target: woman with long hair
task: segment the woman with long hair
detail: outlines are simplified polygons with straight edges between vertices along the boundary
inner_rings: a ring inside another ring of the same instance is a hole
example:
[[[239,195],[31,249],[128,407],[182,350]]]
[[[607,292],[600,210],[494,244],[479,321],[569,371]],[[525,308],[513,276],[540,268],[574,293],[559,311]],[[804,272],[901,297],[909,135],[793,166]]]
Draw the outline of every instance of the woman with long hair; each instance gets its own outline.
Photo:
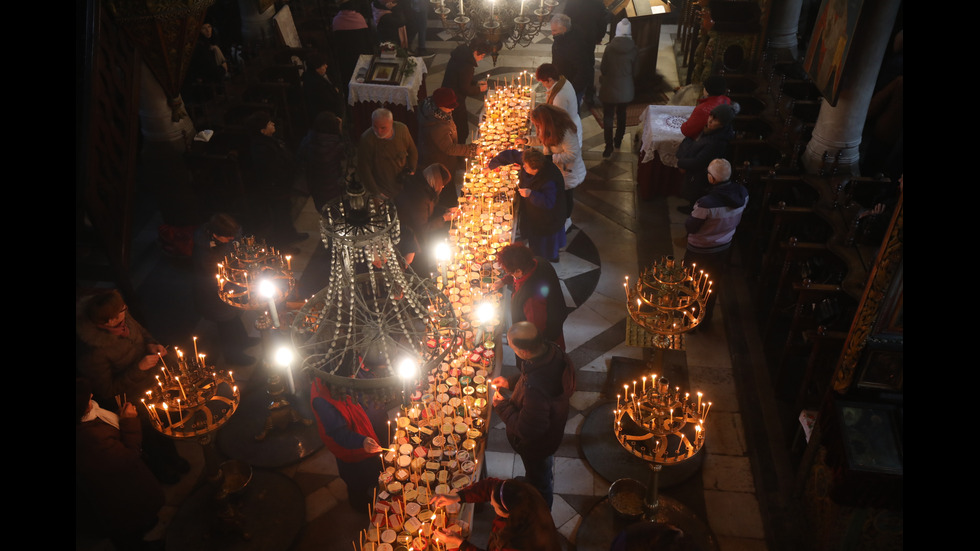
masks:
[[[567,112],[560,108],[549,104],[541,104],[534,108],[529,117],[535,126],[537,135],[530,140],[519,139],[517,143],[527,143],[543,146],[544,152],[552,157],[552,161],[559,169],[563,175],[566,195],[565,218],[569,220],[573,205],[572,190],[584,181],[586,172],[576,126]],[[570,224],[566,220],[566,229]]]
[[[490,502],[497,516],[492,522],[487,551],[559,551],[561,547],[558,533],[548,507],[539,492],[532,486],[523,481],[488,478],[459,490],[458,495],[437,494],[430,501],[430,505],[435,508],[461,502],[466,503]],[[455,534],[439,531],[432,536],[440,543],[450,548],[458,547],[461,551],[479,551],[480,548]]]

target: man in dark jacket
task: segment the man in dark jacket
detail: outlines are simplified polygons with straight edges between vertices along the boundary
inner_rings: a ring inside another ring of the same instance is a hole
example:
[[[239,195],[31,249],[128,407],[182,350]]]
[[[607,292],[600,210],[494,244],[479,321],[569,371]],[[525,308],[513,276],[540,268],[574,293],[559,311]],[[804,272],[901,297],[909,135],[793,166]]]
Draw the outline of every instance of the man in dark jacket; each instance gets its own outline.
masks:
[[[680,195],[690,202],[690,206],[681,206],[676,209],[684,214],[690,214],[695,201],[705,193],[709,187],[706,171],[711,160],[725,157],[729,141],[735,136],[732,125],[735,115],[734,107],[726,104],[715,106],[709,115],[707,123],[697,139],[685,138],[677,150],[677,167],[685,171],[684,182]]]
[[[705,172],[711,187],[706,195],[698,199],[691,214],[685,222],[687,233],[687,249],[684,260],[686,266],[696,262],[698,269],[704,269],[712,278],[714,291],[710,294],[702,324],[710,323],[715,302],[725,271],[725,263],[728,257],[735,232],[748,201],[748,191],[744,186],[731,180],[732,171],[731,164],[726,159],[713,159]]]
[[[519,321],[508,330],[508,342],[517,357],[523,360],[519,376],[508,379],[497,377],[491,382],[498,390],[493,399],[494,410],[505,424],[508,441],[524,463],[527,482],[539,490],[550,508],[553,502],[553,455],[561,443],[568,414],[570,397],[575,389],[574,366],[569,358],[557,345],[545,341],[533,323]],[[513,389],[513,393],[507,398],[499,389]]]
[[[535,325],[546,341],[555,343],[565,351],[563,324],[567,316],[567,307],[557,274],[546,258],[535,257],[532,251],[522,244],[514,243],[502,248],[498,254],[498,261],[507,276],[498,281],[500,285],[513,285],[511,312],[512,322],[529,321]]]
[[[454,90],[458,103],[453,112],[453,120],[457,129],[457,138],[459,143],[466,143],[469,135],[468,118],[465,103],[466,96],[476,96],[487,91],[487,85],[485,79],[474,83],[474,73],[478,63],[492,51],[490,44],[480,39],[474,39],[468,44],[461,45],[454,49],[445,70],[442,86]]]
[[[590,40],[590,47],[583,46],[583,53],[588,51],[591,64],[584,68],[594,70],[595,54],[596,46],[601,43],[607,32],[610,16],[602,0],[569,0],[564,11],[569,18],[573,27],[579,32],[583,39]],[[595,95],[594,77],[587,80],[584,98],[584,103],[589,107],[593,106]]]
[[[578,104],[581,105],[585,92],[594,83],[594,41],[591,37],[585,36],[578,30],[573,28],[570,18],[564,14],[558,14],[552,17],[550,24],[553,38],[552,51],[552,62],[574,87]]]

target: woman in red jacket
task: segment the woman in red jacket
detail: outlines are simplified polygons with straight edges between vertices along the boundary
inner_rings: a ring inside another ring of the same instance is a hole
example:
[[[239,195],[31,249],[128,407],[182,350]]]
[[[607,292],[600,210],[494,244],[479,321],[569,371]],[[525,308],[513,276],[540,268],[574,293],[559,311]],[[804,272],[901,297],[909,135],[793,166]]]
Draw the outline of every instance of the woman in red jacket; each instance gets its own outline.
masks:
[[[460,502],[467,503],[490,502],[497,515],[492,524],[487,549],[491,551],[525,550],[530,551],[557,551],[561,549],[558,532],[552,519],[550,511],[544,500],[534,487],[522,481],[488,478],[459,490],[458,495],[438,494],[431,499],[430,505],[434,508]],[[480,551],[478,547],[455,534],[437,531],[433,537],[450,549],[458,548],[462,551]]]

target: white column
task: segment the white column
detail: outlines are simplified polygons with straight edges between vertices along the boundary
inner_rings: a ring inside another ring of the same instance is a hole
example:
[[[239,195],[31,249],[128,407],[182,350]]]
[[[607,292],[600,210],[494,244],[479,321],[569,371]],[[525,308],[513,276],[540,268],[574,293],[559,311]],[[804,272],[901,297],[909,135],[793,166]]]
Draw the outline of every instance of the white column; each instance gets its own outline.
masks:
[[[172,119],[172,111],[166,94],[156,78],[145,63],[141,63],[140,72],[139,111],[142,135],[147,142],[171,142],[182,146],[185,142],[185,136],[192,137],[195,132],[193,124],[189,117],[185,116],[178,122],[174,123]]]
[[[768,30],[769,50],[788,50],[794,60],[799,57],[797,35],[802,7],[802,0],[773,0],[769,17]]]
[[[836,107],[823,103],[811,138],[802,157],[802,163],[808,174],[818,173],[821,167],[823,152],[828,151],[832,159],[841,151],[840,170],[842,174],[859,174],[859,154],[858,150],[870,100],[884,54],[889,45],[890,35],[901,0],[884,0],[880,2],[866,2],[863,7],[854,37],[854,41],[841,78],[841,90]]]
[[[263,12],[259,12],[256,0],[238,0],[242,24],[241,28],[243,41],[247,43],[253,41],[262,41],[271,37],[272,29],[272,18],[275,13],[275,8],[274,4],[269,7]]]

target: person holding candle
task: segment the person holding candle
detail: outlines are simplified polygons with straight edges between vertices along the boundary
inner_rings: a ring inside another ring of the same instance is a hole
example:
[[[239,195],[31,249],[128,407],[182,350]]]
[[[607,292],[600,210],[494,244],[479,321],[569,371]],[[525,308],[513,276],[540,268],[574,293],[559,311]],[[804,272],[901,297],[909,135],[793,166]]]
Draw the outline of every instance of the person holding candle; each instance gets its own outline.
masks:
[[[685,222],[687,233],[687,248],[684,260],[686,266],[696,263],[698,270],[702,269],[708,273],[713,283],[712,287],[715,291],[709,294],[704,316],[699,327],[703,326],[711,321],[720,281],[724,274],[735,232],[748,201],[748,190],[741,184],[731,180],[732,172],[731,164],[725,159],[713,159],[707,169],[708,182],[711,186],[710,191],[696,202],[693,210]]]
[[[522,244],[516,243],[503,247],[498,254],[498,261],[506,275],[498,281],[498,288],[506,284],[513,286],[511,313],[513,322],[528,321],[534,324],[547,341],[556,343],[561,349],[565,350],[563,324],[567,316],[567,310],[559,279],[554,269],[547,260],[541,257],[535,257],[532,251]]]
[[[119,550],[141,549],[143,535],[158,523],[158,513],[164,503],[164,490],[142,458],[141,451],[142,434],[136,408],[129,401],[123,404],[118,414],[102,409],[92,397],[90,381],[76,378],[76,529],[96,536],[109,537]]]
[[[532,109],[530,118],[536,129],[536,135],[529,140],[519,138],[518,143],[528,143],[532,145],[542,145],[546,154],[550,155],[553,162],[559,169],[563,175],[565,194],[565,229],[567,230],[571,223],[570,217],[573,207],[573,190],[584,181],[587,172],[582,155],[580,141],[577,135],[577,129],[567,112],[553,105],[543,104]]]
[[[123,396],[134,401],[156,386],[155,375],[159,374],[158,367],[168,351],[154,339],[150,333],[129,314],[127,305],[116,289],[83,299],[77,307],[76,322],[76,376],[88,380],[96,400],[110,409],[116,404],[115,396]],[[161,482],[171,484],[179,481],[180,475],[189,471],[190,465],[178,453],[172,440],[161,435],[152,429],[148,414],[141,410],[139,415],[144,431],[143,445],[150,467]]]
[[[437,163],[444,165],[455,178],[456,185],[444,189],[439,202],[442,207],[449,208],[457,206],[458,189],[462,184],[462,172],[464,168],[464,162],[467,157],[474,157],[479,153],[478,145],[459,143],[457,130],[452,114],[459,105],[459,99],[451,88],[443,87],[437,89],[431,96],[423,101],[419,108],[419,141],[418,145],[420,166],[428,166]]]
[[[524,463],[527,481],[539,491],[550,509],[553,499],[553,455],[561,443],[569,409],[569,399],[575,389],[575,374],[573,362],[556,344],[544,340],[543,335],[532,323],[525,321],[513,324],[507,334],[509,344],[519,360],[519,375],[511,378],[495,377],[491,383],[498,389],[514,389],[509,398],[499,391],[493,396],[493,409],[505,424],[508,441]]]
[[[565,246],[566,240],[564,227],[566,194],[562,193],[564,181],[560,170],[538,149],[528,148],[523,151],[515,150],[505,150],[489,161],[488,167],[493,169],[503,165],[514,164],[521,165],[518,189],[514,199],[520,234],[528,243],[531,250],[538,256],[544,257],[551,262],[559,262],[559,250]]]
[[[487,551],[557,551],[561,549],[560,539],[549,508],[535,488],[528,483],[512,479],[506,480],[487,478],[459,490],[457,494],[437,494],[430,499],[431,508],[443,507],[455,503],[490,503],[496,514],[492,523],[487,547]],[[438,530],[432,535],[435,541],[449,549],[459,549],[463,551],[480,551],[476,545],[454,533]]]
[[[381,441],[378,435],[386,435],[387,414],[384,405],[349,393],[341,394],[341,389],[332,390],[317,377],[313,377],[311,385],[311,405],[314,412],[320,436],[325,445],[336,457],[339,475],[347,486],[349,503],[356,512],[363,512],[372,501],[372,491],[376,488],[378,476],[382,469],[381,455],[388,444],[387,440]],[[384,368],[380,366],[368,367],[366,363],[358,372],[358,377],[371,377],[374,370]]]
[[[398,246],[407,263],[414,266],[417,273],[427,275],[435,267],[434,248],[436,243],[447,238],[447,223],[454,212],[441,207],[439,203],[440,193],[453,180],[450,171],[442,164],[436,163],[428,166],[421,172],[409,178],[404,187],[395,200],[401,231],[401,238]]]
[[[89,379],[96,400],[104,404],[115,404],[114,396],[126,394],[134,399],[155,385],[155,377],[161,356],[167,356],[167,349],[159,344],[147,330],[129,314],[128,307],[119,291],[113,290],[81,299],[76,312],[76,344],[77,376]]]
[[[457,129],[457,141],[462,144],[468,143],[469,127],[468,115],[465,104],[465,98],[469,96],[477,96],[487,91],[487,84],[485,80],[474,81],[474,74],[479,62],[492,52],[492,47],[486,40],[475,38],[467,44],[462,44],[453,50],[445,71],[442,86],[452,89],[455,93],[458,103],[454,110],[452,117]]]

